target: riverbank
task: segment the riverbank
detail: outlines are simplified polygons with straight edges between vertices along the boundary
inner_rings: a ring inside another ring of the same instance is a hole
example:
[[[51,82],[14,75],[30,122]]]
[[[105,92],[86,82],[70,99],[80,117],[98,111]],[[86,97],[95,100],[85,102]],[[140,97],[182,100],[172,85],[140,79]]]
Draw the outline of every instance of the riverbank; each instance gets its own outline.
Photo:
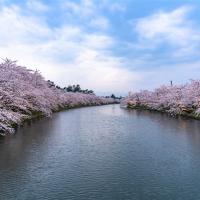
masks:
[[[1,177],[0,181],[1,189],[1,199],[11,200],[16,199],[45,199],[93,199],[97,200],[108,199],[142,199],[146,200],[153,199],[163,200],[167,199],[176,199],[187,200],[198,199],[200,185],[197,184],[200,179],[200,170],[199,172],[200,160],[199,152],[200,140],[199,135],[200,125],[199,121],[178,119],[171,118],[164,114],[145,112],[129,111],[125,109],[120,109],[119,105],[111,105],[109,106],[97,106],[80,109],[73,109],[68,112],[60,112],[53,114],[52,118],[42,120],[38,120],[30,125],[24,127],[17,130],[17,134],[0,140],[0,165]]]
[[[130,104],[125,108],[129,109],[142,110],[146,110],[152,112],[164,113],[168,115],[168,116],[175,117],[175,118],[178,117],[182,117],[189,118],[193,119],[200,120],[200,116],[198,115],[194,112],[191,113],[185,112],[180,113],[176,114],[170,113],[166,110],[162,109],[155,109],[142,105],[144,106],[134,105],[130,105]]]
[[[192,80],[192,81],[184,85],[180,85],[162,86],[158,88],[153,91],[144,90],[136,93],[129,93],[129,94],[126,98],[125,97],[121,103],[123,106],[131,109],[135,109],[155,111],[164,113],[168,113],[171,116],[182,116],[200,120],[200,81],[198,80]]]
[[[1,73],[0,76],[0,135],[4,135],[14,133],[16,127],[21,125],[25,122],[42,117],[47,117],[51,116],[53,112],[59,112],[57,111],[73,108],[88,106],[100,105],[104,105],[118,102],[115,99],[96,96],[95,94],[90,94],[67,92],[54,85],[50,84],[53,82],[46,81],[38,71],[34,71],[30,70],[25,67],[19,66],[16,63],[9,60],[5,60],[5,62],[0,64]]]
[[[15,133],[16,129],[20,127],[27,123],[31,122],[35,120],[38,120],[42,118],[47,117],[43,112],[33,112],[31,115],[22,117],[20,121],[16,122],[13,122],[11,121],[7,123],[9,126],[9,131],[8,129],[3,131],[0,133],[0,137],[5,137],[6,135]],[[52,112],[54,113],[71,109],[74,109],[86,107],[99,106],[115,104],[119,104],[119,102],[112,102],[108,103],[97,104],[83,105],[78,105],[71,107],[67,106],[54,111]]]

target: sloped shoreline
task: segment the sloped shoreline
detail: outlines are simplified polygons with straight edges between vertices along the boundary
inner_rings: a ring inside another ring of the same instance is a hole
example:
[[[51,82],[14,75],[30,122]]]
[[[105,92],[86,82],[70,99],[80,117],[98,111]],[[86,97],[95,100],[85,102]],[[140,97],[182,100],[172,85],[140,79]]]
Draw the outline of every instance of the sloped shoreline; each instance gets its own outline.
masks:
[[[162,113],[166,114],[171,117],[178,118],[178,117],[182,117],[190,119],[200,120],[200,116],[198,115],[194,112],[188,113],[190,112],[185,112],[174,114],[170,113],[167,111],[163,109],[158,109],[152,108],[145,106],[141,106],[129,105],[126,107],[124,108],[135,110],[133,109],[138,110],[142,110],[140,111],[144,110],[152,112]]]
[[[144,90],[134,93],[129,93],[129,95],[122,100],[121,104],[123,106],[131,109],[135,109],[155,111],[164,113],[168,113],[171,116],[182,116],[195,119],[200,119],[200,80],[191,80],[190,82],[183,85],[178,85],[162,86],[152,91]]]
[[[65,109],[88,106],[97,105],[103,105],[113,103],[117,103],[115,99],[96,96],[95,94],[87,94],[76,92],[77,93],[63,91],[62,89],[58,88],[54,85],[49,84],[49,82],[45,80],[39,72],[30,70],[25,67],[19,66],[18,67],[17,63],[6,59],[5,62],[0,64],[0,68],[1,72],[0,77],[0,135],[10,134],[15,132],[14,128],[18,126],[28,120],[35,118],[47,116],[51,116],[53,112]]]
[[[43,115],[45,114],[41,112],[37,112],[33,113],[29,116],[27,116],[21,119],[19,123],[12,123],[11,121],[10,126],[10,127],[12,130],[12,132],[7,131],[7,132],[5,131],[1,133],[0,132],[0,137],[4,137],[9,134],[14,134],[18,128],[23,126],[27,123],[37,120],[47,117],[47,116]],[[76,109],[80,108],[96,106],[101,106],[115,104],[119,104],[119,102],[111,102],[109,103],[104,103],[100,105],[99,104],[87,105],[79,105],[72,107],[67,106],[63,108],[58,109],[60,110],[53,111],[53,114],[58,112],[65,111],[72,109]]]

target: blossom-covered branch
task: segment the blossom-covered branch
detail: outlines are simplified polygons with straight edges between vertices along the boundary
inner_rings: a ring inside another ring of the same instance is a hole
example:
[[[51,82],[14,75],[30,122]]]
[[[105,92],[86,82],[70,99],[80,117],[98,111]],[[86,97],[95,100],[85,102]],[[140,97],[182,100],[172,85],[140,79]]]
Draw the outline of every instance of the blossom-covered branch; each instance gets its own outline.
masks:
[[[190,82],[184,85],[180,85],[162,86],[158,88],[153,91],[144,90],[136,93],[129,93],[129,94],[126,98],[125,97],[121,103],[124,106],[131,108],[139,108],[167,112],[173,115],[185,115],[198,118],[200,117],[200,80],[191,80]]]
[[[38,114],[46,116],[50,116],[52,112],[60,110],[66,108],[70,108],[82,106],[99,105],[113,103],[113,99],[110,99],[99,97],[93,94],[89,94],[66,92],[61,90],[54,86],[50,85],[50,82],[46,81],[38,71],[33,71],[26,68],[27,67],[18,66],[16,62],[6,59],[5,62],[0,64],[0,125],[0,134],[3,135],[7,133],[13,133],[14,131],[13,126],[19,124],[23,121],[30,118],[34,115]]]

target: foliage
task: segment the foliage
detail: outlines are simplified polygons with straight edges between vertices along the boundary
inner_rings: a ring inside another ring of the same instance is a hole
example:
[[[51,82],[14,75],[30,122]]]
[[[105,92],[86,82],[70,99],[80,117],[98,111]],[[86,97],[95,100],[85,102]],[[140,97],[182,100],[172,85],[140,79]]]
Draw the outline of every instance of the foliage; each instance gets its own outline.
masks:
[[[114,94],[109,95],[111,96],[105,96],[105,98],[111,98],[116,100],[117,101],[118,100],[119,101],[124,97],[120,96],[119,97],[114,95]]]
[[[68,87],[64,87],[63,90],[67,92],[75,92],[76,93],[77,92],[87,94],[93,94],[95,93],[91,90],[85,89],[86,90],[81,89],[80,85],[76,84],[78,85],[71,85],[73,86],[69,85]]]
[[[149,91],[145,90],[135,93],[129,93],[129,95],[121,101],[122,106],[130,107],[135,108],[143,108],[147,109],[167,112],[173,115],[188,115],[196,117],[199,117],[200,113],[200,80],[191,80],[190,82],[184,85],[173,85],[171,81],[171,86],[162,86],[158,88],[153,91]]]
[[[50,81],[45,81],[39,72],[30,70],[25,67],[19,66],[17,65],[16,61],[12,61],[7,59],[0,65],[1,74],[0,72],[0,134],[2,135],[6,133],[13,133],[14,129],[12,128],[14,124],[20,124],[24,120],[31,117],[35,113],[42,113],[42,115],[49,116],[54,112],[66,108],[70,108],[82,106],[93,105],[98,105],[112,103],[114,100],[100,97],[93,94],[87,94],[79,93],[67,92],[61,89],[52,82]]]

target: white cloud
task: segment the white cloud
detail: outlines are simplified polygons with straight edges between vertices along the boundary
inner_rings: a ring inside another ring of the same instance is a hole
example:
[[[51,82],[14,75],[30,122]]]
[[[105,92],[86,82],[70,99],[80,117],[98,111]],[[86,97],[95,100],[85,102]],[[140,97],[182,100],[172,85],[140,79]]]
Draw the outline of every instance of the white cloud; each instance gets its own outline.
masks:
[[[96,7],[93,1],[91,0],[81,0],[80,2],[76,2],[76,3],[70,0],[68,1],[60,1],[62,2],[61,4],[62,8],[66,10],[68,12],[77,15],[76,17],[86,17],[90,16],[94,14],[96,14]]]
[[[95,28],[101,29],[105,30],[103,29],[108,29],[110,25],[110,23],[108,19],[104,17],[100,16],[102,17],[98,17],[94,19],[93,18],[90,22],[90,25]]]
[[[49,35],[50,35],[50,30],[46,25],[45,23],[42,23],[40,19],[30,16],[22,16],[21,13],[20,8],[16,6],[13,6],[9,7],[5,7],[1,10],[0,15],[0,25],[1,29],[0,34],[1,45],[3,45],[14,44],[12,45],[19,44],[25,42],[34,42],[34,41],[45,37]]]
[[[33,13],[33,15],[24,15],[21,8],[16,6],[11,6],[9,7],[4,7],[0,13],[0,24],[1,28],[0,35],[0,57],[4,58],[7,57],[14,60],[18,60],[20,64],[25,65],[33,69],[38,69],[45,75],[46,79],[50,79],[63,86],[67,84],[71,84],[80,83],[83,87],[93,89],[100,92],[112,92],[127,91],[141,78],[139,73],[136,73],[125,68],[126,61],[113,55],[111,49],[115,44],[115,39],[105,34],[92,32],[88,33],[85,29],[80,26],[75,26],[64,24],[59,27],[51,27],[41,18]],[[90,2],[85,1],[85,4],[89,4]],[[127,84],[129,81],[130,85]]]
[[[74,84],[79,83],[82,87],[92,89],[99,92],[129,92],[131,88],[138,89],[155,86],[176,79],[175,74],[180,81],[182,75],[186,80],[193,77],[198,74],[198,70],[191,67],[192,62],[187,62],[179,64],[177,58],[175,64],[166,65],[167,61],[174,61],[169,57],[158,57],[162,54],[155,55],[152,50],[159,49],[159,45],[165,45],[168,54],[179,57],[183,60],[188,55],[194,55],[199,53],[200,35],[200,29],[188,18],[192,8],[185,6],[168,12],[160,11],[149,16],[138,19],[134,22],[134,29],[138,34],[139,40],[133,45],[126,44],[126,37],[119,41],[107,33],[112,29],[111,22],[99,10],[101,5],[94,4],[94,1],[81,0],[79,4],[72,1],[63,1],[64,9],[75,21],[68,22],[66,19],[57,26],[51,26],[45,21],[48,16],[43,16],[43,9],[38,8],[35,10],[24,12],[24,8],[15,5],[3,6],[0,13],[0,57],[4,58],[7,57],[14,60],[18,60],[20,64],[25,65],[33,69],[39,69],[44,74],[46,79],[50,79],[63,86],[69,84]],[[131,58],[126,55],[122,57],[114,55],[116,46],[116,53],[120,47],[125,49],[128,53],[132,54]],[[145,48],[145,53],[141,54],[140,50]],[[133,48],[133,53],[127,50]],[[113,5],[112,2],[109,6]]]
[[[128,1],[118,0],[102,0],[99,2],[98,3],[99,8],[102,8],[108,10],[112,12],[125,12],[127,9],[127,5]]]
[[[190,80],[193,79],[199,79],[200,61],[199,59],[199,61],[183,62],[171,64],[163,64],[158,68],[149,70],[145,70],[143,73],[143,80],[141,80],[140,84],[142,85],[143,89],[153,89],[160,86],[161,85],[170,85],[170,81],[172,80],[174,84],[184,84]]]
[[[81,0],[80,2],[66,1],[61,1],[61,6],[64,11],[68,17],[70,16],[72,21],[80,22],[81,25],[87,27],[94,28],[97,30],[102,31],[106,30],[110,27],[110,23],[109,21],[101,12],[100,6],[98,5],[102,5],[94,2],[96,1],[89,0]]]
[[[154,48],[162,43],[166,43],[171,46],[178,49],[177,55],[186,55],[183,53],[194,53],[195,49],[200,43],[200,30],[189,18],[189,14],[194,9],[190,6],[184,6],[169,12],[160,11],[155,13],[151,15],[134,21],[134,29],[138,34],[139,38],[139,42],[138,46],[148,48]]]
[[[28,10],[29,9],[33,11],[40,12],[45,12],[49,10],[50,8],[39,0],[29,0],[25,3],[27,3]]]
[[[116,3],[118,2],[111,4],[110,6],[110,10],[113,11],[118,11],[122,12],[126,11],[126,6],[124,4]]]
[[[67,1],[67,2],[62,3],[62,7],[65,9],[67,9],[67,11],[72,11],[70,12],[78,13],[80,10],[81,9],[79,5],[78,4],[71,1]]]
[[[83,41],[82,45],[85,46],[89,47],[93,49],[105,49],[111,47],[114,43],[114,39],[106,35],[98,34],[86,34]]]

